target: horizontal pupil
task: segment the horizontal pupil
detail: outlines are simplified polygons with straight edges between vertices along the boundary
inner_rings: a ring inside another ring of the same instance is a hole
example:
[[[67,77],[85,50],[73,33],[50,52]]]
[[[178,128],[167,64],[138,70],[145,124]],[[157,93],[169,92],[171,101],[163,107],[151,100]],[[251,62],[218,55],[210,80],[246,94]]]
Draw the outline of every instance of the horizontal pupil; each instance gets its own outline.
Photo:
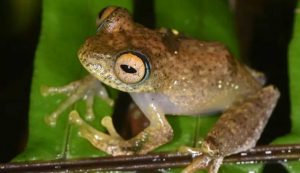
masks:
[[[122,64],[123,65],[120,65],[121,68],[124,72],[129,73],[135,73],[138,71],[132,67],[131,66]]]

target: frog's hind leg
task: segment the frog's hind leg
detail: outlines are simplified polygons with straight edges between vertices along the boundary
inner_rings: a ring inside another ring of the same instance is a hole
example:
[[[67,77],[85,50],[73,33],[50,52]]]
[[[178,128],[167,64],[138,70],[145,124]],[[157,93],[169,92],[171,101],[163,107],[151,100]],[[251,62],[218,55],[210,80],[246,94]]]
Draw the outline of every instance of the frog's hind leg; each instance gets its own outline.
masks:
[[[235,104],[223,113],[212,129],[208,134],[201,146],[201,151],[204,153],[199,158],[195,158],[191,165],[190,165],[182,172],[187,173],[193,172],[198,169],[206,169],[208,166],[209,173],[217,173],[218,169],[220,166],[224,157],[235,153],[241,152],[254,147],[262,132],[276,104],[280,94],[279,91],[272,86],[267,87],[263,88],[253,95],[240,102]],[[205,160],[202,159],[207,159],[207,167],[202,163],[206,161]]]
[[[43,96],[46,96],[58,94],[64,94],[68,95],[68,98],[66,99],[61,103],[59,105],[56,110],[55,110],[48,116],[46,116],[45,120],[47,124],[54,126],[59,115],[73,104],[80,99],[84,99],[86,102],[86,119],[90,120],[94,119],[93,107],[94,101],[94,96],[98,96],[105,100],[108,104],[112,106],[113,104],[113,100],[109,98],[107,93],[103,85],[95,78],[89,75],[82,79],[61,87],[54,87],[42,86],[41,88],[41,92]]]

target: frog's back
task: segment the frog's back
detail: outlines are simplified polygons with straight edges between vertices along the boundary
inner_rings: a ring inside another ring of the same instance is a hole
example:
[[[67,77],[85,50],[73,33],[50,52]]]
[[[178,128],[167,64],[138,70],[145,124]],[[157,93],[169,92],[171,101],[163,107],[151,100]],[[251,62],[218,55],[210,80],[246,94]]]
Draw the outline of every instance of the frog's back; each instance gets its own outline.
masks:
[[[257,91],[261,86],[253,77],[245,67],[232,57],[229,51],[222,44],[215,42],[205,42],[187,38],[180,40],[177,52],[169,52],[163,64],[160,64],[161,73],[163,73],[165,78],[161,87],[158,92],[165,96],[170,103],[167,104],[175,106],[166,110],[171,114],[196,114],[223,110],[239,99]]]

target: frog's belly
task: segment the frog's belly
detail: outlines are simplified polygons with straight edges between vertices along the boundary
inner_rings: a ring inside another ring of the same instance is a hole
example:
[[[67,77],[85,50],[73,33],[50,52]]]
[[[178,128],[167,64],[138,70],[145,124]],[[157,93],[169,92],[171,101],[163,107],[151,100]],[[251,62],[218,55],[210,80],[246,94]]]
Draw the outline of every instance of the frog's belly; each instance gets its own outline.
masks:
[[[130,93],[133,99],[142,111],[148,109],[149,105],[154,105],[160,109],[166,114],[177,115],[196,115],[214,112],[221,111],[229,107],[236,99],[236,95],[228,94],[225,95],[219,94],[205,98],[205,99],[201,98],[185,96],[174,98],[169,97],[162,94],[156,93]]]

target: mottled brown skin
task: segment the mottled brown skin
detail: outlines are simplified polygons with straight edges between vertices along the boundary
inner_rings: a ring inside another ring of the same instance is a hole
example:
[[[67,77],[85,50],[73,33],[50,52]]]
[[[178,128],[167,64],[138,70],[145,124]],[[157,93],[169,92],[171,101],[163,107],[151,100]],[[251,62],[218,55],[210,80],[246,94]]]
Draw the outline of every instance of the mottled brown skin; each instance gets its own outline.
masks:
[[[127,10],[113,7],[105,17],[101,18],[97,34],[87,39],[79,51],[79,58],[82,64],[92,75],[105,84],[122,91],[130,93],[133,99],[149,120],[150,125],[138,135],[129,140],[122,139],[115,131],[110,118],[101,123],[109,130],[109,135],[98,131],[85,123],[75,112],[71,113],[71,120],[80,126],[81,135],[88,140],[96,147],[112,155],[133,154],[144,154],[171,140],[173,132],[171,127],[165,118],[165,114],[190,115],[199,115],[203,113],[218,111],[224,111],[219,120],[208,134],[200,149],[204,154],[197,158],[183,172],[193,172],[199,169],[208,169],[210,173],[217,173],[224,157],[231,154],[246,150],[254,146],[270,116],[279,96],[279,91],[272,86],[263,87],[263,75],[249,68],[235,60],[230,53],[222,44],[215,42],[205,42],[183,36],[176,31],[167,29],[151,30],[133,21]],[[146,56],[150,66],[150,73],[149,77],[136,84],[130,84],[122,82],[115,73],[114,69],[116,58],[124,51],[140,52]]]
[[[199,106],[208,108],[204,112],[208,112],[217,110],[221,110],[230,105],[233,100],[252,94],[261,88],[261,84],[238,62],[234,59],[226,48],[222,44],[214,42],[205,42],[190,38],[183,37],[173,34],[171,31],[151,30],[133,22],[127,15],[130,15],[119,9],[122,15],[113,16],[110,20],[116,27],[120,21],[121,27],[125,24],[125,29],[122,28],[117,32],[109,32],[104,29],[98,31],[97,35],[89,38],[79,52],[79,56],[82,63],[94,76],[104,83],[110,86],[126,92],[152,92],[161,93],[168,96],[176,105],[185,108],[184,113],[191,114],[199,114]],[[116,55],[125,50],[134,50],[142,52],[148,56],[151,66],[151,73],[149,79],[142,83],[137,85],[131,85],[125,84],[116,77],[113,70]],[[102,67],[102,70],[96,69],[95,63]],[[171,37],[172,43],[165,40],[170,40]],[[123,17],[127,19],[125,23]],[[235,87],[240,88],[236,91]],[[179,115],[184,112],[178,112]]]

